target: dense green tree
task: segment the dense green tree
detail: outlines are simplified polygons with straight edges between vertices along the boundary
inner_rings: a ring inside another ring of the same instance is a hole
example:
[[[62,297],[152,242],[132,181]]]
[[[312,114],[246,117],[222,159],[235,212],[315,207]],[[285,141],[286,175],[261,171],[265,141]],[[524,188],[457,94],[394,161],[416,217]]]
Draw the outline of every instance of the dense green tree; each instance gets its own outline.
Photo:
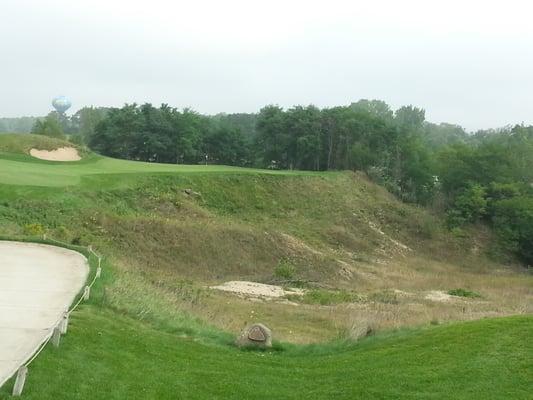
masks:
[[[422,128],[425,121],[425,110],[410,105],[408,106],[403,106],[396,110],[394,117],[395,123],[399,126],[411,130],[418,130]]]
[[[469,137],[466,131],[461,126],[447,123],[435,124],[427,122],[424,125],[422,137],[424,144],[434,151],[447,146],[460,143],[465,143],[468,141]]]
[[[450,211],[450,221],[452,225],[459,225],[468,222],[476,222],[486,215],[488,205],[486,188],[478,184],[472,184],[456,197],[454,202],[453,207]]]
[[[376,117],[385,121],[392,121],[394,115],[393,111],[388,104],[383,101],[379,100],[372,100],[362,99],[358,101],[353,103],[349,107],[354,111],[359,112],[363,112],[368,113]]]
[[[249,151],[246,138],[239,129],[233,129],[225,127],[221,127],[213,130],[204,137],[204,151],[207,157],[208,162],[216,164],[220,164],[242,166],[249,165],[248,157],[249,155]]]
[[[256,148],[260,156],[261,161],[264,166],[269,166],[273,164],[280,168],[289,168],[290,164],[289,157],[289,153],[290,135],[286,132],[284,124],[284,112],[281,107],[274,105],[270,105],[261,109],[258,115],[256,130],[257,131],[256,144]]]
[[[498,232],[500,237],[510,250],[514,251],[520,258],[530,266],[533,266],[533,196],[521,196],[497,201],[494,206],[493,224]]]
[[[71,116],[71,124],[73,128],[73,134],[80,138],[80,142],[84,143],[88,143],[91,137],[94,133],[97,125],[104,119],[108,111],[108,108],[98,107],[84,107]]]
[[[56,113],[49,113],[44,119],[36,121],[32,129],[31,133],[41,135],[57,138],[65,138],[64,132],[62,127],[61,122]]]
[[[30,133],[35,124],[38,120],[43,118],[33,117],[20,117],[16,118],[0,118],[0,133]]]
[[[401,107],[394,112],[385,102],[374,100],[361,100],[350,105],[321,109],[314,106],[296,106],[285,110],[275,105],[266,106],[256,114],[223,114],[207,117],[188,109],[179,111],[166,105],[156,108],[149,104],[125,106],[119,109],[109,109],[103,116],[95,109],[86,109],[77,113],[70,123],[87,137],[90,147],[99,152],[115,157],[156,162],[185,163],[216,163],[234,165],[252,165],[256,167],[315,170],[361,170],[405,201],[426,204],[439,204],[439,211],[446,211],[452,226],[478,222],[492,224],[507,247],[529,263],[532,245],[530,225],[533,193],[533,128],[520,125],[468,135],[460,126],[449,124],[432,124],[425,121],[425,110],[411,106]],[[46,131],[45,121],[35,129]]]

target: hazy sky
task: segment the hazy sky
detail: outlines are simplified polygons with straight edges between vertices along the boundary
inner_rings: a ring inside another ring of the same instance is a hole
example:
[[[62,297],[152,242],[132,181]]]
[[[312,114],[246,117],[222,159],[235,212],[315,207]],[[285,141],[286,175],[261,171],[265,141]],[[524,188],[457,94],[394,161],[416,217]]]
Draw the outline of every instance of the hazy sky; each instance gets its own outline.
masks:
[[[180,108],[189,107],[203,113],[256,111],[265,104],[275,103],[285,107],[297,104],[314,104],[321,107],[346,104],[362,98],[385,100],[394,107],[409,104],[425,107],[428,120],[459,123],[471,130],[523,122],[533,125],[533,1],[403,0],[244,1],[84,0],[0,0],[0,116],[44,115],[51,109],[50,100],[54,95],[65,94],[74,102],[73,111],[87,105],[120,106],[127,102],[167,103]]]

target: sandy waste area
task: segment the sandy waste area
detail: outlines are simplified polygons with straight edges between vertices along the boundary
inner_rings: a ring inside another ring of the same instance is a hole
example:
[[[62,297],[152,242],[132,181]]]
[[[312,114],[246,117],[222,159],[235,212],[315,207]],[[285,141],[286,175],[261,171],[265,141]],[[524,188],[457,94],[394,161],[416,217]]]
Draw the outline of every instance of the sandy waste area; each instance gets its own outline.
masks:
[[[213,289],[230,292],[242,295],[246,295],[259,297],[280,298],[290,294],[303,295],[305,290],[296,288],[285,289],[280,286],[264,284],[246,281],[230,281],[216,286],[212,286],[211,289]]]

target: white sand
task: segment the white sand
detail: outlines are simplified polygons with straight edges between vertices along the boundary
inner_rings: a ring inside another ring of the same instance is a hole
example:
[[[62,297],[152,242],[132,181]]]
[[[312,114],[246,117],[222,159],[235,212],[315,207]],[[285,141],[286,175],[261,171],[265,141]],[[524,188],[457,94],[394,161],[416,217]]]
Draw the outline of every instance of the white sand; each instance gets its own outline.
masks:
[[[37,348],[51,333],[55,325],[85,283],[89,270],[86,258],[77,252],[53,246],[38,244],[0,241],[0,386],[15,373],[24,362],[29,359]]]
[[[77,161],[81,159],[78,152],[76,148],[70,147],[63,147],[55,150],[50,151],[44,150],[39,150],[34,148],[30,150],[30,155],[37,158],[45,160],[54,161]]]
[[[231,292],[239,294],[259,297],[278,298],[291,294],[304,295],[304,290],[295,288],[285,289],[279,286],[246,281],[230,281],[217,286],[212,286],[211,289],[214,289]]]

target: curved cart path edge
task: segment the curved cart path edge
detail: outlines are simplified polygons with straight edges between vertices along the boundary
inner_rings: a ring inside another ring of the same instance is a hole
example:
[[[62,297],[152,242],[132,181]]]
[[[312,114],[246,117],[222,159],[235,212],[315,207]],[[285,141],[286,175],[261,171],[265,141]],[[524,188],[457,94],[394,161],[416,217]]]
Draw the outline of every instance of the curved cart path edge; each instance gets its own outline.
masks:
[[[90,270],[87,258],[78,252],[60,247],[43,244],[0,240],[0,387],[15,374],[18,369],[27,362],[52,333],[54,328],[85,285]]]

